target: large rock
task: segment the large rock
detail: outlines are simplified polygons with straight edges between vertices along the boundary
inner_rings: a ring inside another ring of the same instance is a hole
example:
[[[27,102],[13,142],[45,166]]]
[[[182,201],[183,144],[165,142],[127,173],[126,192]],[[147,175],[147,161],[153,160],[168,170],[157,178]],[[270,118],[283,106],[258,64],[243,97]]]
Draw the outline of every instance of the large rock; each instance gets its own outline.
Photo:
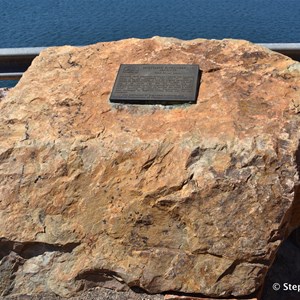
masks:
[[[294,204],[294,191],[298,181],[296,154],[299,138],[300,83],[299,64],[286,57],[245,41],[231,40],[198,40],[186,41],[157,37],[145,40],[132,39],[77,48],[66,46],[44,50],[35,60],[16,87],[0,103],[0,183],[0,221],[1,255],[3,263],[3,274],[10,274],[2,283],[0,292],[7,294],[53,292],[63,296],[70,296],[86,286],[98,285],[139,287],[151,293],[170,291],[201,294],[214,297],[255,295],[261,286],[279,245],[287,233],[300,224],[290,225],[291,212]],[[181,64],[198,64],[203,71],[197,105],[163,106],[113,105],[108,100],[120,63]]]

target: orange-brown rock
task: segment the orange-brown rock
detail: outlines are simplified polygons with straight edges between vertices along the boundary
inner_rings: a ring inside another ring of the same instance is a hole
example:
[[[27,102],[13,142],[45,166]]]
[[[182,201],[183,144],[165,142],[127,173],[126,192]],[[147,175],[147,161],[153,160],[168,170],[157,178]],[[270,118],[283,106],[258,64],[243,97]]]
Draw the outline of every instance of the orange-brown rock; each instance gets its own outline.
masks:
[[[18,84],[0,103],[0,252],[6,264],[7,281],[0,285],[2,294],[54,292],[62,296],[72,296],[86,285],[117,281],[155,293],[172,290],[187,293],[199,293],[212,297],[232,297],[252,295],[259,290],[276,251],[289,228],[289,222],[294,200],[294,191],[298,181],[296,155],[299,139],[300,83],[299,64],[286,57],[245,41],[233,40],[206,40],[200,39],[189,41],[157,37],[145,40],[131,39],[78,48],[67,46],[47,49],[40,54]],[[120,63],[179,64],[198,64],[203,71],[197,104],[193,105],[165,106],[111,105],[109,97]]]

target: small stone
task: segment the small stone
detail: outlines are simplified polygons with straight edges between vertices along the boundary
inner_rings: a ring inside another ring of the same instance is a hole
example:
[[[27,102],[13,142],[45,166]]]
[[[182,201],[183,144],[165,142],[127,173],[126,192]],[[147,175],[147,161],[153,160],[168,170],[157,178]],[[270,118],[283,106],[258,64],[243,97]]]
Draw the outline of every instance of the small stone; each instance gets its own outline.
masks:
[[[9,88],[0,88],[0,101],[6,96],[9,90]]]

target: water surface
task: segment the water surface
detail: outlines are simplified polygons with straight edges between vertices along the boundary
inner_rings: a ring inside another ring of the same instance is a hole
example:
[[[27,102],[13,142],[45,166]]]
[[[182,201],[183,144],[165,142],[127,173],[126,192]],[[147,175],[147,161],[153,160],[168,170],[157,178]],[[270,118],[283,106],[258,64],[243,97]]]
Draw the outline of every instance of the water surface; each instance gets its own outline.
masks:
[[[104,41],[116,40],[133,37],[145,38],[157,35],[175,37],[183,39],[203,38],[216,39],[231,38],[244,39],[259,43],[290,42],[300,42],[300,0],[294,0],[90,0],[86,1],[80,0],[0,0],[0,48],[19,47],[32,47],[62,45],[84,45]],[[14,85],[14,82],[0,82],[0,86]]]
[[[157,35],[177,37],[184,39],[190,39],[199,37],[220,39],[225,38],[234,38],[245,39],[255,42],[300,42],[300,0],[294,0],[143,0],[40,0],[0,0],[0,34],[1,48],[8,47],[46,46],[67,44],[76,45],[83,45],[103,41],[116,40],[131,37],[145,38]]]

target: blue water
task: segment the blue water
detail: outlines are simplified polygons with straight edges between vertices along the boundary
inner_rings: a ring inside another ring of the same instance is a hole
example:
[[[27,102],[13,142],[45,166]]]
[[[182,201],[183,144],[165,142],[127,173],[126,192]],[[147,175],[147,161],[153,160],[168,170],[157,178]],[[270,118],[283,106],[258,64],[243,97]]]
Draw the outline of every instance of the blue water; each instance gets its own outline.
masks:
[[[44,46],[69,44],[74,45],[82,45],[103,41],[116,40],[131,37],[137,37],[141,38],[150,37],[155,35],[176,37],[184,39],[190,39],[199,37],[220,39],[225,38],[236,38],[245,39],[255,42],[300,42],[300,0],[85,0],[0,0],[0,48],[12,47]]]
[[[83,45],[132,37],[145,38],[157,35],[164,36],[170,36],[184,39],[203,38],[217,39],[228,38],[244,39],[259,43],[284,42],[300,42],[300,0],[85,0],[0,0],[0,48],[64,45]],[[0,86],[12,86],[17,82],[0,82]]]

